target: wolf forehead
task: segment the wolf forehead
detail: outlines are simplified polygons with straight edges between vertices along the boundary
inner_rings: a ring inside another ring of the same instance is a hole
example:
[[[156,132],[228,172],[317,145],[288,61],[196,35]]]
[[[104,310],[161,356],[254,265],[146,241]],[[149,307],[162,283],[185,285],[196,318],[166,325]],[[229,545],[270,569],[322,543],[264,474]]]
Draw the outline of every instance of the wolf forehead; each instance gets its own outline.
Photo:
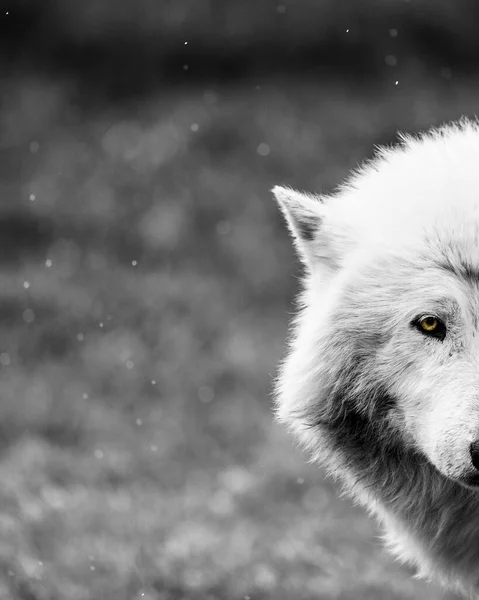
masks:
[[[332,195],[322,196],[299,193],[287,188],[276,187],[273,191],[284,213],[294,237],[301,257],[308,266],[323,263],[334,269],[344,264],[348,257],[360,250],[364,250],[381,247],[381,252],[395,251],[404,253],[404,259],[411,257],[440,265],[479,281],[479,123],[464,120],[415,137],[400,135],[397,146],[377,148],[375,157],[356,170]]]

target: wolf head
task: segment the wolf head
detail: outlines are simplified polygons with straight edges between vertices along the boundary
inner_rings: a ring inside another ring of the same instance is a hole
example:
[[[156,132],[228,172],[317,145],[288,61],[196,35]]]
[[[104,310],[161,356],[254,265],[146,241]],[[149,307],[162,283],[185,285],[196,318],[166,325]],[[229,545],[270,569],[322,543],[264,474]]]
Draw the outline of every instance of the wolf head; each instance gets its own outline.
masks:
[[[415,138],[403,137],[396,148],[379,150],[377,157],[358,171],[331,197],[319,197],[276,186],[273,191],[284,215],[305,268],[300,306],[290,341],[290,349],[280,371],[277,386],[277,416],[292,428],[314,455],[334,469],[346,465],[357,470],[369,462],[392,459],[431,469],[466,487],[479,486],[479,126],[467,121]]]

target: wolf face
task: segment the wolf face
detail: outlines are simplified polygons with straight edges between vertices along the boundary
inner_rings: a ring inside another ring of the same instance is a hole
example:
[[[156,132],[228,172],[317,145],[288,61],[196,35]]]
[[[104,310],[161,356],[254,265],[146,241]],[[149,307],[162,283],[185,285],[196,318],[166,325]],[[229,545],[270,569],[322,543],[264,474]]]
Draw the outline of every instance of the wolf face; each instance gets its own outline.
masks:
[[[422,548],[415,563],[426,563],[426,554],[452,567],[452,578],[472,573],[479,561],[479,168],[479,127],[465,120],[415,139],[403,137],[398,148],[380,150],[378,156],[352,177],[333,197],[318,197],[279,187],[273,190],[289,226],[305,269],[298,313],[290,340],[290,349],[280,371],[276,391],[278,419],[287,423],[317,460],[326,465],[386,523],[389,515],[416,529],[417,542]],[[450,528],[455,507],[475,511],[454,545]],[[437,522],[420,523],[421,513],[442,507],[444,514]],[[473,549],[464,547],[464,540],[471,537],[472,519],[478,527]]]
[[[293,352],[285,366],[282,386],[288,388],[301,382],[306,394],[298,391],[280,392],[279,414],[288,419],[292,402],[295,410],[302,408],[327,420],[344,419],[343,411],[356,411],[365,419],[368,427],[381,429],[388,440],[423,455],[444,475],[465,484],[479,483],[479,472],[474,465],[472,444],[479,439],[479,339],[477,328],[479,309],[479,263],[461,262],[465,257],[463,240],[456,257],[450,240],[441,253],[442,238],[424,228],[417,236],[408,235],[405,242],[394,240],[351,244],[347,254],[340,255],[333,247],[334,238],[325,245],[320,233],[327,230],[327,205],[318,204],[316,220],[312,217],[313,199],[305,197],[306,212],[301,212],[301,204],[291,205],[300,201],[298,194],[284,189],[275,189],[276,194],[287,216],[309,270],[303,318],[308,331],[300,326]]]

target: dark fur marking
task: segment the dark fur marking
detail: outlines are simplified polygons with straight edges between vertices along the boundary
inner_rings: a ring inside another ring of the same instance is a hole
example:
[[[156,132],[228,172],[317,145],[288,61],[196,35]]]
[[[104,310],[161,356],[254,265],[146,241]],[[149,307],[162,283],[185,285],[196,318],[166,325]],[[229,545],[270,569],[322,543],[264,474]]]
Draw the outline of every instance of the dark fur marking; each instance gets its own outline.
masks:
[[[479,270],[470,265],[463,262],[458,263],[457,267],[448,260],[439,264],[439,267],[449,273],[451,273],[455,276],[466,280],[467,282],[477,284],[479,283]]]
[[[472,285],[476,288],[479,284],[479,270],[466,263],[463,261],[459,261],[458,267],[454,266],[447,258],[446,261],[439,264],[440,269],[452,274],[456,277],[460,278],[470,285]],[[473,337],[475,337],[475,330],[479,325],[478,315],[473,310],[472,314],[474,330],[473,331]]]
[[[313,241],[318,229],[317,223],[306,219],[307,220],[302,220],[297,223],[298,232],[301,238],[306,241]]]
[[[347,448],[356,455],[360,448],[366,449],[370,461],[371,455],[371,450],[376,449],[383,452],[386,444],[392,443],[392,437],[386,419],[387,414],[397,405],[396,400],[386,392],[377,392],[376,394],[372,393],[373,403],[374,423],[367,413],[357,408],[371,403],[371,397],[363,398],[352,398],[340,393],[330,401],[336,410],[330,419],[316,415],[315,425],[321,425],[328,430],[343,448]]]
[[[476,504],[478,498],[453,481],[441,477],[441,486],[433,485],[437,478],[437,470],[422,453],[404,444],[386,417],[397,405],[395,398],[384,389],[371,390],[359,396],[352,393],[347,387],[339,390],[327,405],[331,414],[320,414],[321,407],[317,407],[318,416],[315,425],[319,433],[336,456],[343,456],[342,468],[353,475],[354,481],[366,489],[372,489],[384,504],[412,525],[420,536],[430,540],[429,551],[433,555],[437,552],[442,559],[449,556],[451,561],[467,561],[476,564],[477,554],[471,553],[470,548],[474,538],[474,530],[469,527],[471,503]],[[436,518],[424,519],[423,506],[428,505],[429,514]],[[462,528],[463,536],[453,533],[458,527]],[[361,409],[370,404],[369,415]],[[338,469],[334,473],[341,477],[342,470]],[[354,376],[352,372],[348,377],[350,383]],[[471,536],[471,542],[465,539],[466,534]],[[454,498],[451,511],[450,499]]]

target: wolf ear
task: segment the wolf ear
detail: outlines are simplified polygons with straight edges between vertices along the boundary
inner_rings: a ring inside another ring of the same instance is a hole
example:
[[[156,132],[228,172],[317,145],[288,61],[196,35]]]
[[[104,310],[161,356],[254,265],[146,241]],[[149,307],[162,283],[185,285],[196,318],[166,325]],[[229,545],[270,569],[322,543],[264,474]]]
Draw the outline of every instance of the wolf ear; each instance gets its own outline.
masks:
[[[279,186],[275,186],[272,191],[282,211],[294,240],[299,255],[302,261],[308,266],[312,266],[315,256],[317,261],[320,244],[318,235],[321,228],[324,216],[324,207],[320,200],[313,196],[298,192],[291,189]]]

